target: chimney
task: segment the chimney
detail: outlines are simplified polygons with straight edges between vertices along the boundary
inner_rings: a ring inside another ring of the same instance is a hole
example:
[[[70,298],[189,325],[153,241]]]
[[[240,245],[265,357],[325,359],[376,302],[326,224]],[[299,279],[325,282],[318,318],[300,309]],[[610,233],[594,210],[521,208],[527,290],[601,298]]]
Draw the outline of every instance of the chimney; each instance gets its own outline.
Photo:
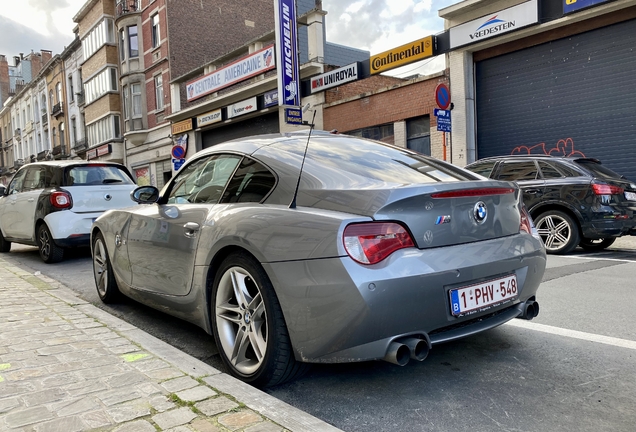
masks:
[[[42,66],[43,66],[51,60],[52,56],[52,51],[48,50],[41,50],[42,58]]]
[[[17,67],[20,63],[20,57],[18,56],[14,56],[14,66]]]
[[[23,60],[24,58],[24,53],[19,53],[20,55],[20,59]]]

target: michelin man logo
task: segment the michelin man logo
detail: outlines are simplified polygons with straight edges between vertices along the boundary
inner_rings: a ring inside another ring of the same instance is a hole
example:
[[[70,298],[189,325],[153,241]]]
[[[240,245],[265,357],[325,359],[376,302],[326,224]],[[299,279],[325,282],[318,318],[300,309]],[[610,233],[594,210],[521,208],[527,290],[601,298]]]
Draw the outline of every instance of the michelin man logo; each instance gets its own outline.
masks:
[[[289,96],[286,97],[286,101],[294,100],[296,96],[297,90],[296,81],[292,81],[287,85],[286,84],[285,89],[289,92]]]

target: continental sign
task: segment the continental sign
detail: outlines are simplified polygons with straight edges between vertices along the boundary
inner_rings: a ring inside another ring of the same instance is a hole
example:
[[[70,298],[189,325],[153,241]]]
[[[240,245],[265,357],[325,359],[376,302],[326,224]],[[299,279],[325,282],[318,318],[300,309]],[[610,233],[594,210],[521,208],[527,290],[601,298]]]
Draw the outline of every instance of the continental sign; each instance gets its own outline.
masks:
[[[371,74],[376,74],[402,66],[424,59],[428,58],[433,56],[433,36],[426,37],[370,57],[370,64]]]

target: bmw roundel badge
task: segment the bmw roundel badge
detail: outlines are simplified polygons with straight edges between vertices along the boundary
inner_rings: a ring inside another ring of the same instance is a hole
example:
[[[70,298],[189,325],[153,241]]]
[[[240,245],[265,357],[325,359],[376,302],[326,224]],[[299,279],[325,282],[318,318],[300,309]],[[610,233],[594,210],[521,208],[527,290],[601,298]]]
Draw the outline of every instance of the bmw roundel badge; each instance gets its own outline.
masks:
[[[480,201],[475,204],[473,211],[473,216],[475,220],[478,224],[480,224],[484,223],[487,218],[487,208],[485,203],[481,201]]]

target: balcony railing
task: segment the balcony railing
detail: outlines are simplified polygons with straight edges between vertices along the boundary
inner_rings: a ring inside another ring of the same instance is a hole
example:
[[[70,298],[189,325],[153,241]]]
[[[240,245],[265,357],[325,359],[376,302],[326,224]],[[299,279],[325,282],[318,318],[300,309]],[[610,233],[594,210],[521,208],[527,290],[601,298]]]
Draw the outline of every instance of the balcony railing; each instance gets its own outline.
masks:
[[[77,105],[81,107],[82,106],[86,103],[85,102],[84,91],[76,93],[76,95]]]
[[[140,12],[141,11],[140,4],[139,0],[122,0],[117,2],[116,9],[116,16],[119,17],[123,15]]]
[[[87,149],[88,147],[88,142],[86,138],[81,138],[83,139],[76,140],[73,150],[77,152],[80,152]]]
[[[48,124],[48,116],[45,112],[43,115],[42,113],[42,124],[44,125]]]
[[[53,155],[58,155],[62,153],[62,146],[60,145],[58,146],[53,147],[52,152]]]
[[[19,137],[20,137],[21,133],[21,129],[20,128],[16,128],[14,132],[14,136]]]
[[[58,103],[54,105],[52,111],[52,115],[57,118],[59,115],[63,114],[62,104],[60,103]]]

